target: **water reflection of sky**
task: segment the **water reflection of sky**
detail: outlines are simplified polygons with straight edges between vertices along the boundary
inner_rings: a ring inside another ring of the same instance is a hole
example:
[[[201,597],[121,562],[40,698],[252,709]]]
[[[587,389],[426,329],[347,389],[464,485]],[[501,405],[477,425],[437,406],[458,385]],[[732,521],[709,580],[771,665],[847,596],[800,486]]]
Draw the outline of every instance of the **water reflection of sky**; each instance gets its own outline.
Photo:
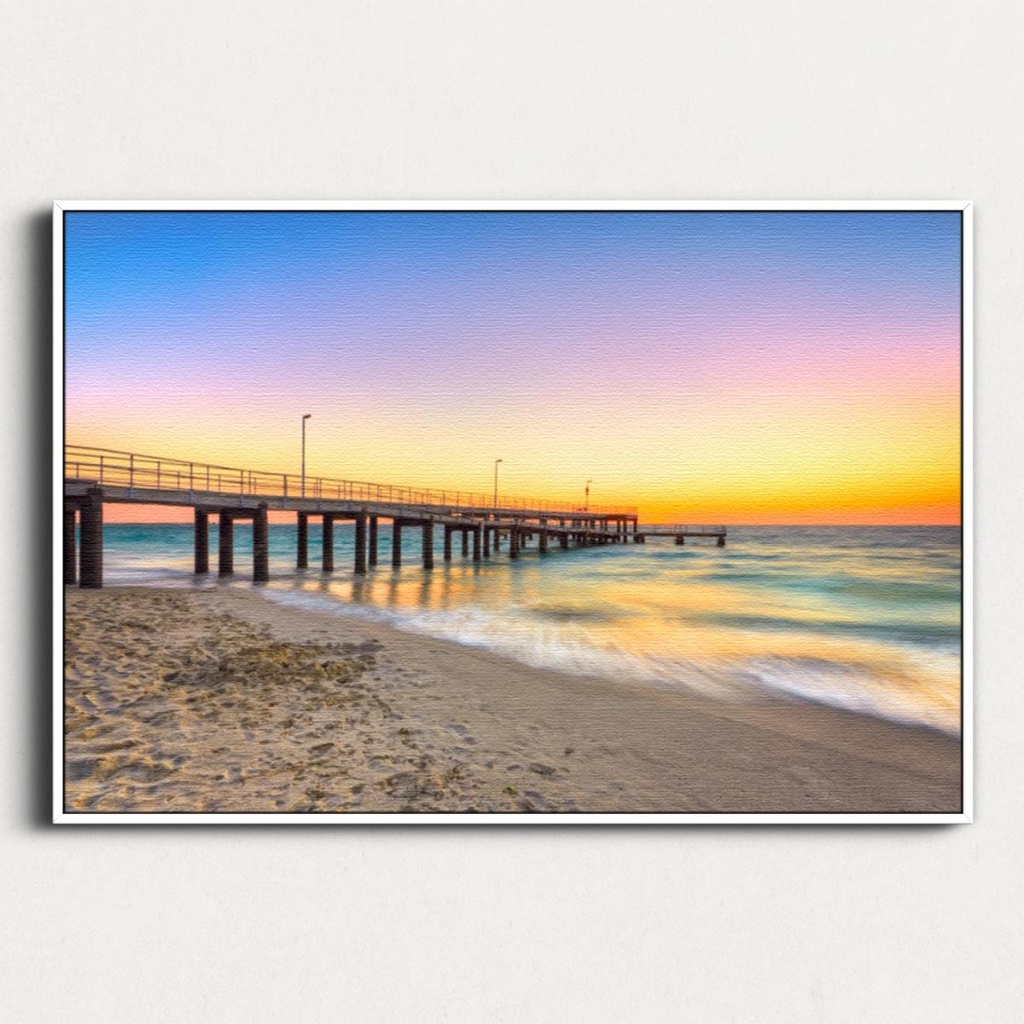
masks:
[[[607,674],[647,674],[661,683],[719,676],[873,710],[953,728],[959,717],[960,669],[960,536],[956,529],[800,530],[736,529],[725,549],[700,541],[680,547],[668,542],[527,554],[512,563],[505,552],[478,563],[463,558],[456,543],[451,563],[437,555],[433,571],[421,569],[419,534],[403,543],[404,565],[391,568],[389,531],[382,531],[378,566],[361,578],[351,574],[352,533],[337,529],[335,574],[323,575],[316,566],[317,548],[311,537],[309,570],[294,570],[294,528],[275,525],[272,534],[272,578],[267,590],[276,600],[381,617],[400,627],[490,648],[534,664]],[[107,573],[111,582],[191,582],[191,530],[166,527],[108,529]],[[235,585],[249,586],[245,531],[238,530]],[[205,585],[220,585],[213,575]]]

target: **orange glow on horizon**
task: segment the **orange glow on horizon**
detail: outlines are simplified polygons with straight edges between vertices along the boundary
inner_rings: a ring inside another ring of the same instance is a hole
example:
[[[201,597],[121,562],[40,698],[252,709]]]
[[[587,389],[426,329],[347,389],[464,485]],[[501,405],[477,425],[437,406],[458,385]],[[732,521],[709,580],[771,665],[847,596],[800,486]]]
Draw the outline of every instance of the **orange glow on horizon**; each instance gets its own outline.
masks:
[[[736,510],[731,514],[718,509],[680,509],[669,506],[639,507],[639,523],[650,525],[661,523],[720,524],[730,526],[757,525],[798,526],[834,525],[923,526],[934,525],[961,526],[961,508],[958,502],[910,507],[890,507],[840,508],[816,510],[782,509],[776,511],[766,510],[757,514]],[[104,507],[104,521],[112,524],[127,523],[148,524],[193,523],[193,512],[191,508],[152,505],[107,503]],[[295,512],[271,511],[268,518],[271,523],[295,523]]]

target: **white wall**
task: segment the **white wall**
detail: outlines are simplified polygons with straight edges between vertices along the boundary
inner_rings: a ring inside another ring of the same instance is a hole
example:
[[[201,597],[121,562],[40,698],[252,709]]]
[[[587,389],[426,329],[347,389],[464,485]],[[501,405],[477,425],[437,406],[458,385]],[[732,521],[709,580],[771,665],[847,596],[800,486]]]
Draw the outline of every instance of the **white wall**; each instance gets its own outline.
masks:
[[[0,690],[0,1004],[9,1021],[372,1021],[1019,1022],[1024,1020],[1023,678],[1016,659],[1021,628],[1021,336],[1024,308],[1024,65],[1018,3],[777,2],[266,3],[187,2],[60,4],[6,2],[0,14],[0,328],[6,371],[0,379],[5,492],[3,661]],[[976,201],[978,590],[976,824],[946,828],[458,829],[56,829],[47,826],[47,573],[30,542],[47,542],[46,217],[53,198],[234,198],[964,198]]]

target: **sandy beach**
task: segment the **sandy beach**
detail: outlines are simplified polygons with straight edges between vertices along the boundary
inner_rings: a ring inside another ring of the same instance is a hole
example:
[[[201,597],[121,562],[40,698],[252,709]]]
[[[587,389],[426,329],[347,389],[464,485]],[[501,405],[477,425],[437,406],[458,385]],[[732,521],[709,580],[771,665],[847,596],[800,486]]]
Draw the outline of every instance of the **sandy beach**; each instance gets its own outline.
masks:
[[[629,683],[541,672],[495,655],[371,623],[275,605],[253,590],[190,591],[115,587],[96,592],[69,588],[65,591],[65,805],[67,812],[864,812],[957,812],[960,808],[960,743],[947,735],[809,703],[764,699],[729,704],[694,694],[654,690]]]

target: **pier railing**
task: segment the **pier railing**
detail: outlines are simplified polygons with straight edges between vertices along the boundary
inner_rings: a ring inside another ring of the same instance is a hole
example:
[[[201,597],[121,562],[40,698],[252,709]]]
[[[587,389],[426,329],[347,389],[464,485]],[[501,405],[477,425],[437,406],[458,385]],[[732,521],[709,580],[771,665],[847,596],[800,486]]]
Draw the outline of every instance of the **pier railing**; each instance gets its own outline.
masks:
[[[636,516],[636,506],[592,505],[499,495],[496,503],[493,493],[411,487],[306,475],[304,482],[301,475],[231,467],[94,447],[65,445],[64,474],[66,479],[95,481],[98,485],[125,488],[132,494],[187,492],[191,496],[197,495],[249,499],[311,499],[321,501],[370,502],[380,504],[452,510],[493,510],[499,513],[545,513],[569,517]]]

